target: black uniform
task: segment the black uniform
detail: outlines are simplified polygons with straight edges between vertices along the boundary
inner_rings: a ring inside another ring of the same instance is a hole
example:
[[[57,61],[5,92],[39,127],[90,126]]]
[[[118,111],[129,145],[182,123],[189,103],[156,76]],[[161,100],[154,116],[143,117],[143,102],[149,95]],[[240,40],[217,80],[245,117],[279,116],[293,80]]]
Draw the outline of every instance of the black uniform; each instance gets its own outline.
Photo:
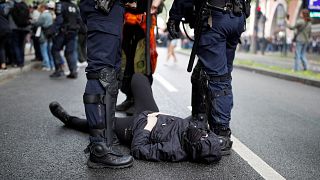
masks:
[[[71,78],[77,78],[77,61],[75,52],[76,50],[76,41],[77,33],[80,27],[81,18],[79,10],[77,6],[69,0],[64,0],[57,3],[56,6],[56,19],[52,27],[57,35],[53,39],[52,53],[55,65],[56,71],[49,77],[59,77],[63,75],[62,65],[63,63],[62,58],[60,52],[65,45],[65,55],[68,65],[71,74],[66,77]]]
[[[245,29],[244,0],[228,0],[224,1],[218,0],[207,0],[203,1],[193,1],[197,11],[196,14],[203,12],[201,16],[202,21],[201,26],[202,30],[200,35],[198,47],[196,53],[199,59],[197,64],[193,71],[191,79],[192,85],[192,115],[197,118],[204,115],[207,116],[210,128],[226,142],[225,153],[229,155],[232,142],[229,140],[231,133],[229,126],[231,118],[231,110],[233,106],[233,97],[231,81],[231,74],[233,67],[233,63],[236,47],[242,33]],[[168,30],[175,35],[174,31],[178,31],[178,25],[182,17],[187,17],[188,15],[184,14],[186,9],[191,9],[184,7],[193,0],[175,0],[173,5],[170,11],[169,26]]]
[[[133,166],[133,158],[130,156],[125,156],[115,152],[112,147],[113,145],[113,129],[115,117],[115,107],[118,93],[120,73],[121,55],[121,44],[124,8],[119,0],[100,1],[86,0],[82,0],[80,3],[81,16],[83,21],[87,27],[87,59],[88,65],[86,69],[87,81],[85,91],[83,98],[86,115],[90,129],[90,143],[86,151],[91,153],[87,163],[90,168],[121,168]]]

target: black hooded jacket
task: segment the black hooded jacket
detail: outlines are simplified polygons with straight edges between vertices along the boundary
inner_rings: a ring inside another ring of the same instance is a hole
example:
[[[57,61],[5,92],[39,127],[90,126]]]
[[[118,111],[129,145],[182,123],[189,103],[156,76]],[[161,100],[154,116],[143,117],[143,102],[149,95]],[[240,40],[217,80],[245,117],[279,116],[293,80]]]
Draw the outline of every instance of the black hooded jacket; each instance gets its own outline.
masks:
[[[219,161],[221,158],[221,151],[219,141],[217,136],[212,132],[208,130],[208,135],[205,139],[200,141],[194,146],[186,146],[184,139],[184,135],[189,126],[193,126],[192,122],[188,120],[173,116],[161,114],[157,115],[157,121],[151,132],[144,129],[147,124],[148,113],[153,113],[149,111],[145,111],[138,116],[134,121],[133,129],[133,137],[131,147],[131,153],[135,158],[143,160],[154,161],[164,161],[175,162],[187,160],[204,163],[210,163]]]

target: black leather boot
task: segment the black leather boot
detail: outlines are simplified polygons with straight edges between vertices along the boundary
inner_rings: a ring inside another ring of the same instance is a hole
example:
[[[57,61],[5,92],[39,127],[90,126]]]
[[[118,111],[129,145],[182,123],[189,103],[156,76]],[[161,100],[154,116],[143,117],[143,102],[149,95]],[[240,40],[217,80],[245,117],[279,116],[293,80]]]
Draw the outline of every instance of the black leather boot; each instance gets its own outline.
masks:
[[[120,104],[116,106],[116,110],[119,111],[125,111],[127,110],[134,105],[134,101],[133,98],[128,98]]]
[[[76,79],[78,77],[78,73],[76,72],[71,72],[67,77],[67,78],[72,79]]]
[[[231,132],[230,128],[221,127],[217,127],[215,128],[214,129],[214,133],[218,136],[220,145],[221,147],[221,154],[222,156],[226,155],[230,155],[231,154],[231,150],[233,142],[232,142],[230,138],[231,136]]]
[[[133,165],[133,157],[129,155],[123,155],[113,150],[112,147],[107,147],[105,143],[106,142],[91,142],[85,150],[85,153],[90,153],[89,158],[87,162],[88,167],[91,168],[95,169],[104,168],[109,168],[116,169],[130,167]]]
[[[50,75],[50,78],[57,78],[65,76],[64,71],[60,68],[56,70],[55,71],[55,72]]]
[[[70,120],[70,116],[58,102],[54,101],[49,104],[49,108],[52,114],[66,125],[68,125],[68,121]]]

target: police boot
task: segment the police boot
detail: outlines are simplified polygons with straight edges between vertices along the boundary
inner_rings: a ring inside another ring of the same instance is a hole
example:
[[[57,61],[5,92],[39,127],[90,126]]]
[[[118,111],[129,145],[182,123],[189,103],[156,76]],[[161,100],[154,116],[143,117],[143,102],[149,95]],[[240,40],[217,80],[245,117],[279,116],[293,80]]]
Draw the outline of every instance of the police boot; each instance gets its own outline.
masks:
[[[66,125],[68,125],[68,122],[70,118],[70,116],[58,102],[54,101],[49,104],[49,108],[52,114]]]
[[[64,71],[60,68],[59,68],[55,70],[55,72],[50,75],[50,78],[57,78],[65,76],[64,75]]]
[[[112,147],[108,147],[105,143],[106,142],[91,142],[85,151],[85,153],[90,153],[89,158],[87,164],[89,168],[97,169],[102,168],[110,168],[114,169],[130,167],[133,165],[133,157],[129,155],[123,155],[114,151]]]
[[[72,79],[76,79],[78,77],[78,73],[76,72],[71,72],[67,77],[67,78]]]
[[[230,138],[231,136],[231,132],[230,128],[222,127],[217,127],[215,128],[214,129],[214,133],[218,136],[220,145],[221,147],[221,154],[222,156],[226,155],[230,155],[233,142],[232,142]]]

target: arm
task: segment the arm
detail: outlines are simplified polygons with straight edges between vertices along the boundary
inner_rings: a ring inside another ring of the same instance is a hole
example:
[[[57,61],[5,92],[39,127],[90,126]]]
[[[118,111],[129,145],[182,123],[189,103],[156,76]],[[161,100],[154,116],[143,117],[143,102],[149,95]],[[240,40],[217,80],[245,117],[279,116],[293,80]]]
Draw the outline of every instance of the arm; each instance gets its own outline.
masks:
[[[151,132],[147,130],[143,129],[139,129],[134,132],[133,140],[132,142],[131,149],[131,153],[135,158],[145,160],[156,161],[167,160],[165,161],[171,160],[173,159],[169,153],[167,152],[170,147],[169,147],[172,143],[171,141],[167,142],[151,143],[149,140]]]
[[[138,159],[148,160],[155,161],[178,161],[184,159],[185,157],[184,151],[182,150],[179,139],[176,133],[178,133],[175,128],[169,131],[164,130],[163,132],[150,132],[155,126],[158,121],[156,117],[159,113],[156,113],[148,114],[147,124],[144,126],[145,123],[140,125],[140,127],[134,129],[132,144],[131,148],[131,152],[134,157]],[[151,142],[150,137],[152,133],[162,133],[160,134],[153,134],[152,136],[162,136],[162,135],[170,137],[169,139],[165,140],[157,140],[157,142]]]
[[[62,3],[57,3],[56,6],[55,10],[56,18],[53,24],[53,25],[55,32],[59,32],[59,31],[63,24],[64,19],[63,17],[63,13],[64,9]]]
[[[288,28],[292,30],[297,29],[304,25],[304,21],[300,19],[298,20],[297,20],[296,24],[292,26],[288,25],[287,26]]]

